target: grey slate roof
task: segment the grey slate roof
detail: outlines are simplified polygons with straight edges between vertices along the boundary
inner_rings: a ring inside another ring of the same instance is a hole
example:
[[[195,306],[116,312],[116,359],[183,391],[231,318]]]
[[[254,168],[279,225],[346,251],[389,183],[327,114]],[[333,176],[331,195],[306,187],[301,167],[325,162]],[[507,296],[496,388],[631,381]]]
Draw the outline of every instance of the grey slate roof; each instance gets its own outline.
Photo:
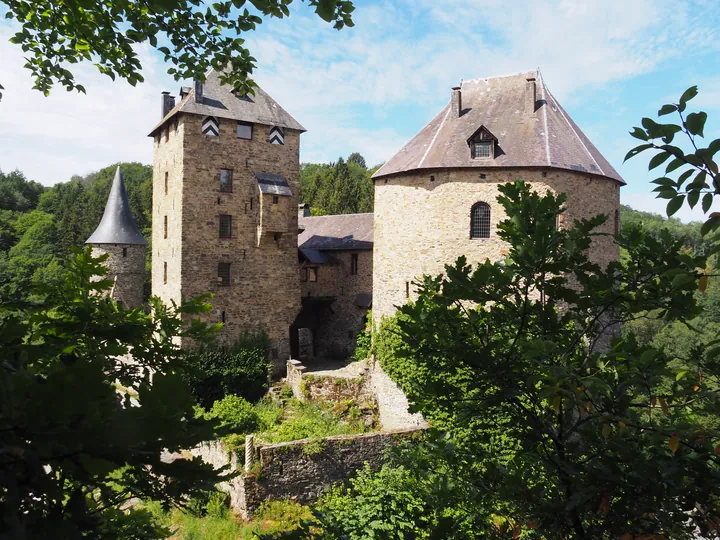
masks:
[[[625,183],[622,178],[573,121],[549,91],[538,69],[509,76],[462,81],[461,88],[463,114],[458,117],[451,109],[451,102],[393,157],[374,174],[374,178],[420,169],[451,168],[532,167],[552,167],[595,174]],[[498,140],[494,159],[472,159],[467,141],[481,125],[486,127]],[[535,114],[529,113],[526,101],[526,79],[536,78]]]
[[[305,229],[298,237],[298,245],[301,250],[367,250],[373,248],[373,214],[368,212],[363,214],[352,214],[306,217],[299,216],[299,225]]]
[[[152,130],[148,136],[154,136],[155,132],[166,122],[178,113],[187,113],[231,119],[286,128],[305,132],[305,128],[298,122],[261,88],[256,86],[254,96],[239,98],[232,93],[233,88],[229,86],[220,84],[219,73],[215,70],[210,70],[203,85],[203,97],[201,103],[196,103],[194,88],[182,99],[175,106]]]
[[[85,244],[115,244],[148,245],[146,241],[138,229],[132,214],[121,170],[118,165],[103,216],[97,228]]]
[[[254,175],[260,189],[263,194],[281,195],[286,196],[291,196],[292,193],[286,178],[283,175],[265,172],[256,172]]]
[[[330,264],[336,262],[332,258],[322,251],[314,249],[309,249],[299,248],[299,252],[306,261],[312,264]]]

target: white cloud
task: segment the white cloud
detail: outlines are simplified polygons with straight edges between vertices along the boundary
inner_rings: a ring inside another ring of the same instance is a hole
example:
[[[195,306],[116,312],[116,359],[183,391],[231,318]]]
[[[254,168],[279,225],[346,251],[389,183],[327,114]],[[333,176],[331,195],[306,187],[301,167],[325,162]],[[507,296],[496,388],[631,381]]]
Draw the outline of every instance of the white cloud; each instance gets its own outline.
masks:
[[[607,0],[603,2],[483,0],[481,10],[477,0],[398,0],[394,3],[370,4],[357,1],[356,26],[337,32],[310,13],[306,6],[295,7],[290,19],[266,21],[247,41],[259,64],[256,80],[309,130],[302,138],[301,160],[334,159],[359,150],[370,164],[388,159],[449,100],[449,88],[461,79],[520,71],[540,66],[556,97],[582,107],[583,89],[624,80],[656,69],[662,62],[694,50],[705,50],[719,42],[717,27],[708,15],[714,4],[696,10],[691,3],[666,0]],[[165,68],[154,54],[142,50],[146,82],[134,89],[122,81],[114,82],[96,72],[92,66],[78,68],[89,95],[68,94],[58,87],[48,99],[32,90],[19,47],[6,43],[11,31],[0,25],[0,80],[6,87],[0,107],[0,168],[18,168],[46,184],[69,179],[70,174],[87,172],[118,160],[151,161],[152,144],[146,135],[159,116],[159,92],[180,86],[164,74]]]

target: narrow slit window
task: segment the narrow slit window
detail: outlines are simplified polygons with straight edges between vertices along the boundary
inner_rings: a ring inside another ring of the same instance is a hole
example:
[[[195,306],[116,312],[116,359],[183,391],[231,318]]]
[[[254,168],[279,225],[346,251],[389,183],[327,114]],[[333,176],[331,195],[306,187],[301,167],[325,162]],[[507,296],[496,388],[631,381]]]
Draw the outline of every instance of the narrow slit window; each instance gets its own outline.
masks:
[[[236,135],[238,139],[252,140],[253,131],[253,124],[244,122],[237,122]]]
[[[409,298],[410,296],[410,283],[411,282],[407,281],[405,283],[405,294],[406,298]]]
[[[221,322],[224,323],[226,322],[226,311],[222,311],[221,314]]]
[[[124,247],[122,253],[123,253],[123,257],[127,257],[127,249],[128,248]]]
[[[163,283],[166,284],[168,283],[168,273],[167,262],[164,262],[163,265]]]
[[[470,235],[470,239],[481,238],[489,238],[490,234],[490,208],[488,204],[484,202],[479,202],[472,206],[471,212]]]
[[[253,210],[253,198],[250,198],[250,210]]]
[[[169,180],[169,173],[167,172],[165,172],[164,185],[164,194],[166,195],[168,194]]]
[[[358,268],[359,258],[358,254],[351,254],[351,258],[350,271],[351,275],[357,275],[358,272]]]
[[[164,239],[167,239],[168,237],[168,217],[166,214],[164,217]]]
[[[232,217],[229,215],[220,215],[219,228],[219,237],[222,239],[228,239],[232,237]]]
[[[217,273],[218,275],[218,283],[222,286],[230,286],[231,282],[231,263],[221,262],[218,265]]]
[[[226,193],[232,192],[233,188],[233,169],[220,169],[220,191]]]

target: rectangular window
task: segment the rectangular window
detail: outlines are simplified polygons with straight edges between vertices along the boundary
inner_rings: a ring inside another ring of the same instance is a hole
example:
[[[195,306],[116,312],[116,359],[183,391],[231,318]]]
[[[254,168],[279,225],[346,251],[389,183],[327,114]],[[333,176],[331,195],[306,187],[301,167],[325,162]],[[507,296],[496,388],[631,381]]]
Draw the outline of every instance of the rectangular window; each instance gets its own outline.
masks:
[[[358,254],[351,254],[351,258],[350,271],[351,275],[357,275],[358,271],[358,262],[359,258]]]
[[[226,322],[226,313],[227,312],[223,311],[221,313],[221,322],[224,323]]]
[[[169,177],[169,173],[167,172],[165,172],[164,185],[164,194],[167,195],[168,193]]]
[[[218,283],[222,286],[230,286],[231,281],[230,280],[230,269],[231,263],[219,262],[217,271],[218,275]]]
[[[300,273],[300,280],[303,282],[307,282],[308,280],[308,269],[306,268],[301,268]]]
[[[253,210],[253,198],[251,198],[250,201],[250,210]]]
[[[164,217],[164,238],[167,239],[168,237],[168,217],[166,214]]]
[[[473,153],[472,158],[487,158],[491,157],[491,142],[473,142]]]
[[[237,129],[236,134],[238,139],[252,140],[253,125],[252,123],[238,122],[237,123]]]
[[[273,196],[272,203],[274,204],[278,204],[279,202],[279,197],[277,196]]]
[[[233,169],[220,169],[220,192],[232,192],[233,184]]]
[[[123,257],[127,257],[127,249],[125,246],[123,249]]]
[[[317,282],[317,268],[309,268],[308,271],[308,280],[311,282]]]
[[[168,283],[168,275],[167,262],[164,262],[163,265],[163,283],[166,284]]]
[[[223,239],[227,239],[232,237],[232,217],[229,215],[220,215],[219,230],[219,237]]]
[[[410,282],[408,281],[406,281],[405,286],[405,292],[406,298],[409,298],[410,296]]]

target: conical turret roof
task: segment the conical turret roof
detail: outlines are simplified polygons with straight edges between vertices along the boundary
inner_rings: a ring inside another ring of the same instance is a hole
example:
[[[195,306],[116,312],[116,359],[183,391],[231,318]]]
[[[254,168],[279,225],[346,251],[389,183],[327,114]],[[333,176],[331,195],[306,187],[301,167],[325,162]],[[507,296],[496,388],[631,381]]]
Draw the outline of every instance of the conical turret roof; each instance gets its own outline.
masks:
[[[132,215],[122,173],[118,165],[103,216],[100,223],[94,232],[86,242],[86,244],[116,244],[147,245],[147,242],[139,231]]]

